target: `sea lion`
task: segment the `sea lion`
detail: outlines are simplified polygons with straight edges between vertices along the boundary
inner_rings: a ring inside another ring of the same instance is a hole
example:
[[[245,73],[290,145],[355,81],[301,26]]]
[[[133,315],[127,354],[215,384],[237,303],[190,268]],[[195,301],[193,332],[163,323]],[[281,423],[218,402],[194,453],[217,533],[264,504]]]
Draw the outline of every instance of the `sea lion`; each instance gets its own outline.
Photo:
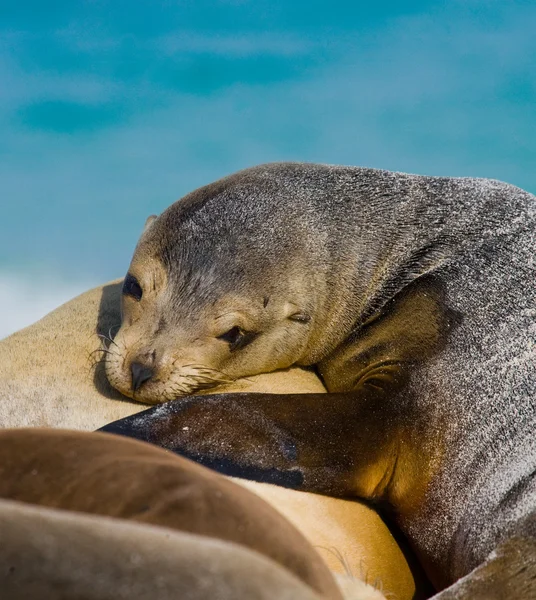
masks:
[[[111,518],[44,508],[20,502],[0,500],[0,564],[1,600],[174,600],[178,598],[192,600],[270,600],[274,598],[290,600],[320,600],[321,596],[287,570],[266,557],[243,546],[213,538]],[[368,585],[355,600],[379,600],[383,597]]]
[[[105,377],[101,362],[105,340],[120,323],[119,304],[122,279],[99,286],[84,293],[54,310],[36,323],[17,332],[0,341],[0,363],[4,372],[0,382],[0,427],[23,427],[34,426],[93,430],[114,419],[118,419],[138,412],[140,407],[112,388]]]
[[[119,308],[122,284],[122,280],[96,287],[61,306],[38,322],[0,341],[0,361],[3,371],[0,387],[0,427],[42,426],[83,430],[95,429],[119,418],[139,412],[143,407],[123,396],[109,385],[100,361],[106,349],[102,342],[109,344],[121,320]],[[347,569],[356,576],[371,582],[377,581],[385,592],[401,600],[408,600],[426,591],[426,584],[407,550],[401,551],[388,528],[376,513],[360,502],[339,500],[251,482],[249,487],[290,520],[320,553],[332,571],[344,574]],[[292,368],[286,370],[250,377],[219,386],[213,392],[319,393],[326,390],[314,371]]]
[[[415,600],[429,597],[433,591],[405,541],[398,534],[396,540],[373,508],[358,501],[353,501],[289,489],[281,486],[240,478],[232,478],[235,482],[245,487],[261,497],[290,521],[318,551],[332,572],[340,576],[338,582],[340,586],[353,585],[353,580],[357,578],[377,588],[388,598]],[[401,547],[405,553],[405,560],[401,559]]]
[[[154,446],[122,437],[94,433],[47,429],[13,429],[0,431],[0,498],[25,502],[45,507],[127,519],[135,522],[162,526],[189,533],[235,543],[261,554],[287,569],[296,577],[325,598],[342,599],[334,580],[320,556],[293,526],[269,505],[248,491],[214,472]]]
[[[208,461],[233,463],[234,473],[266,469],[301,490],[387,501],[439,590],[476,570],[473,584],[488,577],[500,587],[500,572],[493,571],[494,550],[518,536],[533,540],[536,497],[536,365],[534,343],[536,336],[536,201],[535,196],[506,183],[482,179],[425,177],[371,169],[290,163],[265,165],[242,171],[191,193],[165,211],[144,232],[135,251],[123,291],[123,321],[105,365],[110,382],[128,396],[147,402],[160,402],[229,379],[296,365],[316,365],[330,394],[301,397],[226,396],[215,399],[187,399],[179,422],[200,423],[193,435],[174,432],[174,447]],[[224,431],[217,430],[215,414],[225,421]],[[233,419],[239,423],[233,431],[225,424]]]

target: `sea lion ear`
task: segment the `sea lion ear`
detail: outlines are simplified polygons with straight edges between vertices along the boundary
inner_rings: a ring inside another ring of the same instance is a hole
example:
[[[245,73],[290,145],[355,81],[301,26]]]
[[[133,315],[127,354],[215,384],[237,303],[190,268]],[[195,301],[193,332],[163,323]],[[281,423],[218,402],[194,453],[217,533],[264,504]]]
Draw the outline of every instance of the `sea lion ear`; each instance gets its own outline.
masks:
[[[155,220],[156,220],[157,216],[158,215],[150,215],[147,219],[144,226],[143,231],[143,233],[147,231]]]

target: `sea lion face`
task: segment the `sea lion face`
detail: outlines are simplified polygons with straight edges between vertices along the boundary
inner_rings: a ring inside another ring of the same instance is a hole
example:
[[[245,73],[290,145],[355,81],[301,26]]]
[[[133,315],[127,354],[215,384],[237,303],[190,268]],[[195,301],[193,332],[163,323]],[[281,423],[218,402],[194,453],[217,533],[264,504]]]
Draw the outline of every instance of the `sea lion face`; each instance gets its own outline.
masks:
[[[314,294],[307,294],[308,283],[301,268],[281,264],[272,253],[263,251],[263,242],[240,248],[241,241],[250,239],[247,235],[233,236],[232,229],[238,225],[234,219],[220,220],[223,231],[200,226],[204,211],[196,210],[194,219],[184,218],[184,200],[171,207],[146,228],[135,251],[123,288],[122,303],[122,325],[108,350],[106,361],[106,372],[110,383],[122,393],[141,402],[152,403],[163,402],[242,377],[289,367],[302,355],[309,337]],[[310,298],[306,304],[299,298]]]

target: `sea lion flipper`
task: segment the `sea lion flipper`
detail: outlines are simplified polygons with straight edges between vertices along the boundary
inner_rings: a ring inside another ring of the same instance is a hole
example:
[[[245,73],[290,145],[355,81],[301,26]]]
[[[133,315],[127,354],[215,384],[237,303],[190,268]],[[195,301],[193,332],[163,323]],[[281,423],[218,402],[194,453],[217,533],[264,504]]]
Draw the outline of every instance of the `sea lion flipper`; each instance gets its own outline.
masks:
[[[171,450],[225,474],[278,484],[287,487],[337,496],[361,495],[356,482],[356,471],[366,477],[374,471],[374,477],[382,478],[375,466],[385,455],[392,438],[383,434],[384,427],[378,414],[382,409],[380,404],[365,398],[358,399],[352,394],[222,394],[215,396],[195,396],[167,403],[107,425],[101,431],[137,438]],[[371,484],[367,487],[372,490],[376,487]]]
[[[313,444],[312,429],[307,430],[300,427],[299,418],[289,406],[297,407],[305,396],[324,396],[315,394],[282,396],[273,394],[222,394],[217,396],[194,396],[166,403],[107,425],[101,431],[137,438],[171,450],[227,475],[262,481],[296,489],[304,489],[303,461],[309,446]],[[326,457],[322,455],[317,462],[324,462]]]

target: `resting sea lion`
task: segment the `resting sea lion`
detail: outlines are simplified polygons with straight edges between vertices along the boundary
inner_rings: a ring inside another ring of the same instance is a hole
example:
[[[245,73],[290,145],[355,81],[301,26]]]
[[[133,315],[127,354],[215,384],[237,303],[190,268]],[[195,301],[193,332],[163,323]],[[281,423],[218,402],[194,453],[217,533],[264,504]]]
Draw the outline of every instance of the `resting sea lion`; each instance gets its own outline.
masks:
[[[290,600],[320,600],[321,596],[278,564],[240,545],[212,538],[110,518],[42,508],[24,503],[0,500],[0,562],[2,566],[0,572],[1,600],[175,600],[179,598],[186,600],[270,600],[274,598]],[[358,599],[377,600],[380,595],[369,587]]]
[[[21,501],[47,507],[125,519],[141,523],[164,526],[186,532],[236,543],[262,554],[284,567],[314,590],[327,598],[342,598],[329,571],[318,554],[291,524],[266,503],[242,487],[201,466],[153,446],[124,438],[96,433],[46,429],[14,429],[0,431],[0,498]]]
[[[401,600],[416,600],[430,597],[432,590],[414,557],[410,552],[406,540],[395,539],[380,518],[376,510],[360,502],[304,492],[242,478],[232,478],[235,482],[254,492],[274,507],[294,525],[311,543],[322,557],[332,572],[340,575],[338,582],[344,589],[347,584],[351,595],[355,577],[380,590],[387,598]],[[404,549],[406,561],[401,559],[401,548]]]
[[[122,281],[103,285],[84,293],[60,307],[35,324],[20,331],[0,342],[0,361],[3,371],[0,387],[0,427],[43,426],[84,430],[97,428],[113,420],[139,412],[142,407],[126,398],[109,386],[99,359],[103,356],[102,338],[110,338],[121,321],[119,309]],[[412,566],[412,570],[389,530],[376,513],[360,502],[346,501],[250,482],[249,487],[290,520],[313,545],[333,571],[343,574],[347,571],[370,582],[377,582],[386,593],[402,600],[408,600],[425,592],[427,587],[420,573]],[[324,392],[325,388],[314,372],[297,367],[268,374],[263,374],[221,385],[212,392],[238,392],[303,393]]]
[[[380,500],[389,503],[401,528],[411,540],[435,585],[441,590],[476,569],[472,582],[485,581],[502,588],[501,569],[495,569],[502,545],[519,536],[533,541],[536,497],[536,365],[534,343],[536,336],[536,197],[513,186],[492,180],[425,177],[370,169],[300,164],[274,164],[248,169],[193,192],[169,208],[148,226],[135,251],[123,291],[123,321],[105,365],[110,382],[125,394],[145,402],[159,402],[231,379],[295,365],[316,365],[328,390],[347,394],[296,397],[240,396],[187,400],[177,423],[204,423],[193,433],[175,432],[171,445],[207,461],[233,463],[232,471],[266,469],[297,489]],[[511,552],[509,559],[530,571],[526,558]],[[520,577],[535,593],[533,571]],[[234,419],[246,438],[226,425]],[[226,423],[218,430],[215,413]]]

